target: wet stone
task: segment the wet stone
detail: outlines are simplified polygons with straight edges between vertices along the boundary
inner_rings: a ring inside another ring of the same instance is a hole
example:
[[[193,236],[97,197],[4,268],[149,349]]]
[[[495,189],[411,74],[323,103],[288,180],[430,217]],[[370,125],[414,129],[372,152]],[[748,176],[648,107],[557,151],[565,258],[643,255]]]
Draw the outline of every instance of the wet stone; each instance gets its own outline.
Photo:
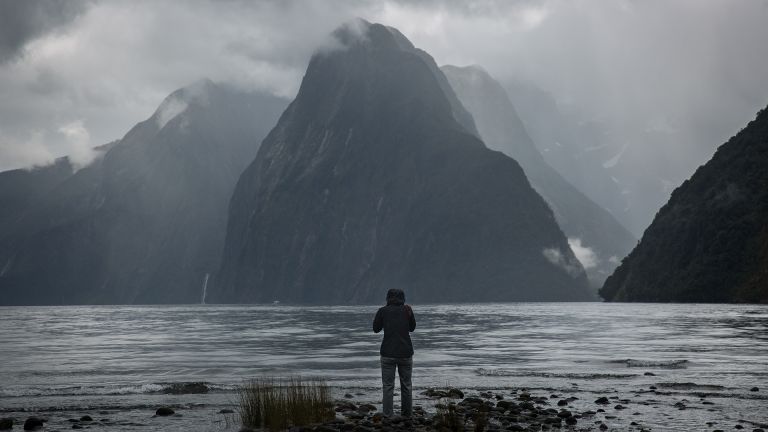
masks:
[[[507,410],[517,407],[516,403],[510,401],[502,400],[503,401],[499,401],[496,405],[497,407],[502,409]]]
[[[29,417],[25,422],[23,428],[25,430],[37,430],[43,427],[44,423],[42,419],[35,417]]]
[[[343,401],[336,404],[335,412],[339,412],[348,411],[353,411],[357,410],[357,406],[353,403],[348,401]]]
[[[374,413],[377,409],[375,405],[369,404],[362,404],[358,407],[358,411],[363,412],[370,412],[374,411]],[[423,412],[424,411],[417,408],[414,408],[414,412],[418,413],[419,412]]]
[[[1,419],[0,420],[0,430],[10,430],[13,428],[14,420],[10,418],[3,418]]]
[[[156,410],[156,415],[159,416],[169,416],[175,414],[174,410],[168,407],[161,407]]]

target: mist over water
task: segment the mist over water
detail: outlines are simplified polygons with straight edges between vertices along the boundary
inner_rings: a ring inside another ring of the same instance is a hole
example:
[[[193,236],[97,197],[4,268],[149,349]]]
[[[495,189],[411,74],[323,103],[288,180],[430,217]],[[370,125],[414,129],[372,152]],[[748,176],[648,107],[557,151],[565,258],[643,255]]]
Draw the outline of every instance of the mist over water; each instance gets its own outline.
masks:
[[[136,425],[124,424],[120,430],[173,430],[204,421],[224,430],[226,425],[214,422],[219,407],[232,407],[235,387],[246,379],[258,376],[310,375],[323,377],[332,385],[337,398],[347,392],[360,393],[356,399],[380,402],[379,337],[370,330],[376,306],[317,307],[200,305],[196,306],[168,306],[2,307],[0,313],[0,415],[10,415],[21,410],[49,412],[52,421],[90,410],[103,410],[113,416],[128,415]],[[768,383],[768,307],[749,305],[707,305],[515,303],[472,305],[414,305],[418,325],[414,334],[414,384],[419,403],[429,405],[419,393],[427,387],[452,385],[466,390],[528,388],[578,396],[583,405],[616,391],[635,396],[628,411],[641,412],[645,424],[675,424],[684,429],[700,427],[705,420],[732,421],[741,418],[768,423],[766,407]],[[159,404],[177,406],[184,416],[165,424],[149,418]],[[206,382],[206,394],[186,394],[185,383]],[[673,403],[685,399],[692,408],[678,412]],[[715,404],[694,407],[703,395]],[[651,385],[657,386],[659,393],[648,393]],[[748,391],[756,385],[761,392]]]

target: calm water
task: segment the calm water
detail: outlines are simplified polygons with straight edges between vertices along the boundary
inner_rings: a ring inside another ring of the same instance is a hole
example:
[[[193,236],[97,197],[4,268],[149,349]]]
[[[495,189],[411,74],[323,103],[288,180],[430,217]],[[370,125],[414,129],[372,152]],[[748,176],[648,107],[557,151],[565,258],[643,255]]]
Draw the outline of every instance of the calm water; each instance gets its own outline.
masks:
[[[234,388],[248,378],[258,376],[309,375],[325,377],[339,396],[352,391],[357,399],[379,403],[378,345],[381,338],[369,330],[376,307],[200,306],[164,307],[0,307],[0,415],[24,419],[32,412],[50,417],[49,431],[69,418],[84,414],[111,419],[114,430],[238,430],[233,419],[216,414],[223,407],[231,407],[236,398]],[[577,395],[586,407],[599,395],[619,394],[638,403],[622,418],[611,419],[616,428],[623,429],[634,412],[655,429],[707,430],[706,421],[715,422],[714,428],[730,429],[741,419],[746,429],[768,421],[768,307],[735,305],[580,304],[526,303],[470,305],[414,305],[418,326],[413,338],[416,351],[414,381],[417,392],[427,387],[451,385],[465,389],[506,389],[522,387]],[[175,384],[205,381],[208,394],[166,394]],[[163,405],[175,406],[183,416],[171,418],[151,418],[154,407]],[[672,407],[679,400],[692,407],[682,412]],[[647,392],[653,384],[660,392]],[[698,406],[705,398],[713,403]]]

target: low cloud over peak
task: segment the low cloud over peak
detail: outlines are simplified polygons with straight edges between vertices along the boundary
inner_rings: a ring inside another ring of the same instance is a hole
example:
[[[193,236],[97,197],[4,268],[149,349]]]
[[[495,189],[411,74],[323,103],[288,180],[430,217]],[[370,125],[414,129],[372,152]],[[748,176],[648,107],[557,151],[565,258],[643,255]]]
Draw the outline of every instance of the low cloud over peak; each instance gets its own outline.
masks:
[[[417,1],[398,0],[350,2],[335,0],[324,2],[283,1],[277,2],[213,1],[207,0],[150,2],[29,0],[0,2],[0,171],[39,161],[35,154],[65,155],[71,144],[59,128],[81,120],[94,146],[120,138],[132,125],[148,117],[171,92],[202,77],[288,97],[295,95],[311,54],[328,45],[331,32],[343,23],[359,18],[397,28],[417,46],[426,50],[441,64],[479,64],[502,83],[523,79],[549,92],[564,110],[578,111],[580,118],[608,122],[620,148],[627,141],[627,157],[667,166],[679,175],[665,177],[673,186],[689,176],[694,168],[711,156],[716,146],[739,130],[768,99],[768,57],[761,55],[768,40],[768,1],[751,2],[676,0],[666,2],[537,0]],[[656,145],[646,140],[647,130],[675,133],[676,146]]]

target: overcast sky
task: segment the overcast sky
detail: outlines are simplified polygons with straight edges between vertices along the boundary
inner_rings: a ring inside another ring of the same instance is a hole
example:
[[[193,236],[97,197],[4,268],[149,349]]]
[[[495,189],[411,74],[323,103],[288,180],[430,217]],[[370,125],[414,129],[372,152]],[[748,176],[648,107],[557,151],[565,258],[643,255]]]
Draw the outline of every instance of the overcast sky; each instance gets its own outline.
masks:
[[[169,92],[204,77],[293,97],[312,51],[328,41],[327,34],[341,23],[357,16],[399,28],[413,43],[431,53],[439,64],[480,64],[501,80],[528,79],[553,94],[563,104],[576,107],[586,115],[639,129],[650,124],[672,124],[706,137],[692,158],[709,157],[716,144],[739,130],[768,100],[768,0],[703,0],[582,1],[578,0],[420,1],[236,1],[102,1],[0,0],[0,170],[44,163],[64,153],[87,159],[87,148],[120,138],[131,126],[149,116]]]

